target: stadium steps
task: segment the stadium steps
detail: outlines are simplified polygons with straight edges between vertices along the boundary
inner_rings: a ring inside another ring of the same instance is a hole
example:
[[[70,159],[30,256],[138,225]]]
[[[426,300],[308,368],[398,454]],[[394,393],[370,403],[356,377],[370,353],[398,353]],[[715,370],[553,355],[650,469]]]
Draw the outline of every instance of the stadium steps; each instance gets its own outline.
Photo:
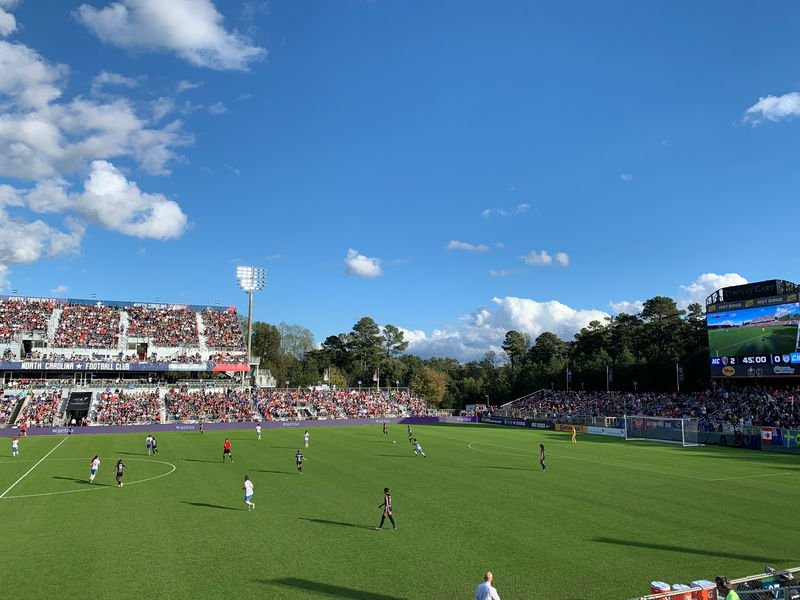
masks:
[[[205,330],[206,328],[203,322],[200,312],[197,312],[196,315],[198,330],[198,338],[200,350],[202,356],[207,359],[210,353],[210,350],[207,344],[205,334]]]
[[[52,311],[51,317],[50,317],[48,324],[46,336],[48,340],[54,340],[63,309],[57,308]]]
[[[32,390],[24,390],[20,392],[26,395],[23,398],[18,404],[13,418],[8,421],[11,424],[15,424],[22,414],[24,410],[34,396]]]
[[[16,404],[11,414],[9,419],[7,421],[7,426],[10,427],[13,425],[21,413],[24,401],[17,400]]]
[[[120,325],[121,331],[119,335],[118,347],[118,351],[121,352],[123,357],[127,355],[128,335],[130,324],[130,318],[127,311],[120,311]]]

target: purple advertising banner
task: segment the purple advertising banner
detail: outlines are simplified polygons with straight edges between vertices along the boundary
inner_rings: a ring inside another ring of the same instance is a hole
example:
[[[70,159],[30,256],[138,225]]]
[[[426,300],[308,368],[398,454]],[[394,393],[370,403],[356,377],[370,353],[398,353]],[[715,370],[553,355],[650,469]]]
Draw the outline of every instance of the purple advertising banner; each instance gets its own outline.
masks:
[[[278,428],[305,428],[329,426],[380,425],[384,423],[391,425],[406,424],[410,425],[425,424],[478,422],[477,417],[443,416],[441,417],[415,417],[364,419],[341,419],[286,421],[267,421],[207,423],[203,424],[205,431],[223,430],[254,429],[257,423],[261,423],[263,429]],[[111,426],[63,427],[42,427],[28,428],[28,435],[67,435],[115,433],[163,432],[184,431],[199,431],[199,423],[190,423],[175,422],[166,424],[146,424]],[[19,427],[0,429],[0,437],[11,437],[19,435]]]

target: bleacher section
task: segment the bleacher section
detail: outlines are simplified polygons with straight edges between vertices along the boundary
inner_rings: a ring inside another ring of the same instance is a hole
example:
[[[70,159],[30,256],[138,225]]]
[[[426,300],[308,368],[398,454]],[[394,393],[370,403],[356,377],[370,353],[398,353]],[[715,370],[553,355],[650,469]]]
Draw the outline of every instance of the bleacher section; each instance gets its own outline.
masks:
[[[113,381],[128,373],[152,373],[162,371],[199,372],[210,371],[236,372],[249,370],[241,327],[236,309],[198,305],[144,304],[130,302],[0,296],[0,367],[6,382],[32,374],[77,379],[77,374],[101,372]]]

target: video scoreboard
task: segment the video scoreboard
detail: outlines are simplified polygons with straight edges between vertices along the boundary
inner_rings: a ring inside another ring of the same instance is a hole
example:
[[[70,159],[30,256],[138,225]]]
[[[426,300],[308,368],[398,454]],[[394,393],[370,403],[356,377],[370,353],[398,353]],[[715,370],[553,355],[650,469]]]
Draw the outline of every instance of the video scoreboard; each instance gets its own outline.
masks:
[[[786,288],[794,284],[775,280],[720,290],[707,299],[706,314],[710,360],[711,376],[715,378],[743,378],[800,376],[800,300],[797,292]]]

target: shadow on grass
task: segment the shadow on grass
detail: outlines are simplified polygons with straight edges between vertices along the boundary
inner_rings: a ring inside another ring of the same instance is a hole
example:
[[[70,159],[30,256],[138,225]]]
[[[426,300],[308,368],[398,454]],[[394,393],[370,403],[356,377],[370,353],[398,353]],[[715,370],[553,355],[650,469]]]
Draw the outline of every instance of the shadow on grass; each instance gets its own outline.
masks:
[[[687,554],[695,554],[699,555],[734,559],[757,562],[784,562],[787,560],[774,556],[756,555],[735,553],[716,550],[708,550],[684,546],[650,543],[602,537],[595,537],[591,541],[608,544],[621,545],[633,547],[650,549]]]
[[[293,473],[294,472],[279,471],[273,470],[257,469],[253,469],[254,472],[273,473],[277,474],[292,475]]]
[[[181,501],[182,503],[198,507],[213,508],[227,510],[241,510],[229,506],[225,506],[201,502],[197,502]]]
[[[391,455],[381,454],[377,456],[400,458],[414,458],[414,456],[413,455],[409,456],[405,455]]]
[[[483,465],[485,469],[486,468],[496,469],[509,470],[535,471],[536,469],[521,468],[513,467],[501,466],[487,465]]]
[[[215,463],[220,463],[223,461],[219,460],[214,460],[196,459],[184,458],[180,460],[191,462]]]
[[[53,476],[54,479],[58,479],[72,481],[77,483],[82,484],[100,487],[111,487],[111,484],[95,483],[91,483],[86,479],[75,478],[71,477],[57,476]]]
[[[345,598],[351,600],[407,600],[406,597],[393,596],[334,585],[304,579],[294,578],[280,578],[272,580],[257,580],[255,581],[269,585],[278,585],[300,589],[317,594],[322,594],[328,597],[332,597]]]
[[[321,524],[364,529],[374,529],[374,526],[364,525],[344,522],[340,522],[322,519],[309,518],[299,517],[298,520],[304,520],[312,522]]]
[[[124,452],[117,452],[116,454],[126,455],[137,456],[147,456],[146,452],[126,452],[122,451]]]

